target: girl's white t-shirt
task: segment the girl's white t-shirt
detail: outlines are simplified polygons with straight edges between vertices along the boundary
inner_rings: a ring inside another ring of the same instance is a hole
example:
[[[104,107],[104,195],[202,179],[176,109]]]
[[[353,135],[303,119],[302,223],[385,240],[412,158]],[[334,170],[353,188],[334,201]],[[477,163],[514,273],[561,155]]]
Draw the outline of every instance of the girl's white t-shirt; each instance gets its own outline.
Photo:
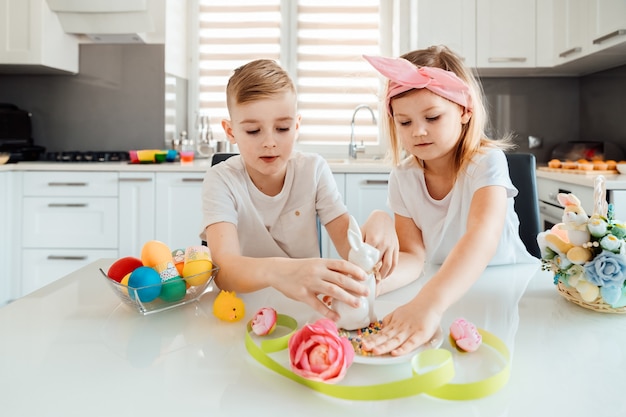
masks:
[[[414,157],[407,158],[397,167],[392,170],[389,180],[389,206],[393,212],[405,217],[412,218],[417,226],[422,232],[426,253],[427,263],[442,264],[451,250],[465,233],[467,226],[467,220],[473,196],[478,189],[487,186],[501,186],[506,189],[508,199],[505,223],[496,254],[492,258],[490,265],[536,262],[536,258],[529,254],[519,236],[519,219],[514,210],[514,197],[519,193],[510,180],[507,160],[505,154],[500,149],[489,149],[483,154],[477,154],[464,171],[460,173],[451,191],[441,200],[434,200],[428,192],[423,171]]]
[[[246,170],[243,159],[238,154],[210,168],[205,175],[203,185],[203,221],[200,235],[203,239],[206,226],[220,222],[229,222],[237,227],[240,248],[242,256],[259,257],[284,257],[299,258],[320,257],[316,216],[319,216],[322,226],[348,212],[327,162],[317,154],[294,152],[288,161],[284,186],[277,196],[269,196],[261,192],[252,182]]]

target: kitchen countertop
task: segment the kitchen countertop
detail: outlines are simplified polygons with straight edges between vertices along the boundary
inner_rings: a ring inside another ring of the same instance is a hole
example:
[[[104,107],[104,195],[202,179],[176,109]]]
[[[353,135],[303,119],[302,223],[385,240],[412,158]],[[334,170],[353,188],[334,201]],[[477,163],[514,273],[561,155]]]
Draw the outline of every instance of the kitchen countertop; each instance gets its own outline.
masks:
[[[0,165],[0,172],[5,171],[104,171],[127,172],[205,172],[210,166],[210,159],[196,159],[192,164],[182,164],[178,162],[153,164],[131,164],[127,162],[54,162],[43,161],[23,162]],[[389,173],[392,165],[382,160],[367,159],[361,160],[353,160],[338,158],[328,158],[328,162],[331,169],[334,173]]]
[[[594,186],[594,180],[597,175],[587,174],[574,174],[537,170],[536,173],[537,178],[544,178],[562,182],[592,187]],[[626,190],[626,175],[618,174],[616,175],[605,175],[606,182],[605,182],[607,190]]]
[[[462,316],[502,338],[513,352],[511,379],[501,391],[479,401],[441,401],[423,395],[387,401],[348,401],[327,397],[264,368],[250,357],[244,346],[245,324],[258,308],[270,306],[297,319],[300,325],[317,317],[308,306],[288,299],[271,288],[240,296],[247,303],[245,320],[234,323],[221,322],[211,314],[216,289],[204,294],[199,301],[169,311],[143,316],[120,303],[98,271],[98,266],[106,270],[114,259],[102,259],[0,309],[0,404],[2,415],[35,417],[44,416],[201,416],[386,416],[530,416],[558,415],[572,417],[595,415],[605,417],[626,416],[626,403],[622,402],[624,373],[626,369],[626,317],[591,312],[562,299],[552,284],[552,277],[537,264],[489,267],[468,294],[446,313],[442,324],[445,330],[454,318]],[[488,372],[493,365],[479,351],[473,354],[454,353],[458,376]],[[380,366],[353,364],[346,378],[368,375],[372,378],[406,373],[408,364]],[[428,278],[421,278],[403,289],[380,297],[376,304],[388,310],[412,297]],[[426,277],[435,271],[429,267]]]

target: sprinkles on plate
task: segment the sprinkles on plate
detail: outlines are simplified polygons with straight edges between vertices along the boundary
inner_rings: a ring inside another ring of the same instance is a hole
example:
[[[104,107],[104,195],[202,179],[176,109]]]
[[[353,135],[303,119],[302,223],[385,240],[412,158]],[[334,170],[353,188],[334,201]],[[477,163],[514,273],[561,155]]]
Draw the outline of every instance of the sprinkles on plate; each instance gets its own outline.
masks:
[[[372,323],[367,327],[352,331],[348,331],[344,329],[339,329],[339,336],[348,338],[352,345],[354,350],[357,355],[366,356],[375,356],[371,352],[362,350],[362,341],[370,335],[378,333],[382,328],[382,321],[380,320]]]

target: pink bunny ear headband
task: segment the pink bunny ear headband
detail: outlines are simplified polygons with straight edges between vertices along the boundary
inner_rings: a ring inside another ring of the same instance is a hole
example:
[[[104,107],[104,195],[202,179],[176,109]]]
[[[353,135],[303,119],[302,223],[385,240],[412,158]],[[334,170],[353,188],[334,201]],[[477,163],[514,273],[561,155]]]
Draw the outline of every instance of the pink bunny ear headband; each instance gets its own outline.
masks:
[[[440,96],[469,109],[472,109],[472,100],[468,85],[454,73],[440,68],[423,66],[419,68],[407,60],[402,58],[391,58],[362,55],[376,70],[390,80],[386,98],[387,107],[390,115],[392,115],[391,102],[392,98],[404,92],[414,89],[420,89],[425,88]]]

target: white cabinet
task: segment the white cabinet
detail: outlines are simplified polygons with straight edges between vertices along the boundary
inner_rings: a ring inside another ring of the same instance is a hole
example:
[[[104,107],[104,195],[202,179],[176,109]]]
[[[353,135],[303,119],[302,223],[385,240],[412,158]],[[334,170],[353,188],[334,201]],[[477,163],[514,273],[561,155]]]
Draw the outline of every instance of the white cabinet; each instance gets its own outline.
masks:
[[[422,49],[434,45],[446,45],[463,58],[464,64],[470,67],[476,67],[476,0],[418,0],[417,7],[417,48]]]
[[[531,68],[536,66],[536,0],[477,0],[476,25],[476,67],[481,68]]]
[[[388,182],[389,174],[346,174],[346,204],[350,213],[357,221],[361,226],[367,219],[371,212],[378,209],[387,211],[390,215],[394,215],[387,206],[388,192]]]
[[[589,32],[590,38],[594,51],[602,50],[620,44],[626,43],[626,1],[622,0],[588,0],[589,8],[589,15],[588,19],[590,23]]]
[[[143,244],[148,241],[155,239],[155,172],[119,172],[119,244],[118,248],[120,256],[129,256],[140,257]]]
[[[554,61],[556,65],[582,57],[590,52],[591,45],[588,41],[589,35],[588,30],[590,26],[588,16],[588,0],[553,0],[554,13],[553,14],[554,22],[553,26],[554,42]]]
[[[26,73],[31,72],[44,72],[77,73],[79,64],[78,38],[63,31],[55,13],[50,10],[45,0],[0,0],[0,55],[0,64],[4,65],[3,71],[8,72],[7,68],[14,68],[16,72]]]
[[[41,171],[41,172],[23,172],[21,208],[21,289],[20,294],[25,295],[99,258],[118,256],[118,192],[117,173],[109,172],[87,172]]]
[[[389,174],[356,174],[334,174],[339,190],[343,193],[345,203],[349,212],[357,221],[361,225],[366,221],[372,211],[379,209],[387,211],[393,217],[393,213],[387,208],[388,184],[388,180]],[[340,258],[324,228],[322,228],[322,256],[326,258]]]
[[[12,299],[12,284],[13,280],[12,267],[12,258],[11,254],[12,250],[11,226],[12,222],[10,217],[11,213],[10,206],[12,188],[10,178],[11,172],[0,172],[0,193],[3,197],[0,200],[0,264],[5,272],[4,276],[0,280],[0,307]]]
[[[193,172],[184,173],[178,172],[156,173],[155,226],[156,239],[166,243],[172,250],[200,244],[201,240],[200,235],[202,221],[202,184],[205,173]]]

